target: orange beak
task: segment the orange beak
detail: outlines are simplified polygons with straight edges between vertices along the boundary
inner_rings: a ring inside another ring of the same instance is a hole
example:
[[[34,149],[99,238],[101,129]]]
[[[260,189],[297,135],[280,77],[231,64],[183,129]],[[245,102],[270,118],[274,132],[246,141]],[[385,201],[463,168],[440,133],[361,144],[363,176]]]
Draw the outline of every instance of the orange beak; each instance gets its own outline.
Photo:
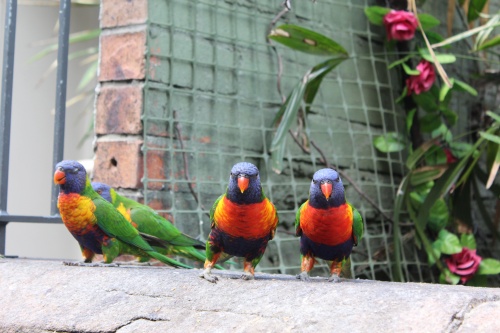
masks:
[[[321,183],[321,190],[324,195],[325,195],[326,199],[329,199],[332,193],[333,187],[332,183],[328,182],[323,182],[325,183]]]
[[[56,170],[54,174],[54,183],[60,185],[65,184],[66,178],[65,174],[64,172],[60,170]]]
[[[239,176],[238,177],[238,186],[240,189],[241,193],[242,193],[248,188],[249,184],[249,179],[246,177],[242,175],[241,175]]]

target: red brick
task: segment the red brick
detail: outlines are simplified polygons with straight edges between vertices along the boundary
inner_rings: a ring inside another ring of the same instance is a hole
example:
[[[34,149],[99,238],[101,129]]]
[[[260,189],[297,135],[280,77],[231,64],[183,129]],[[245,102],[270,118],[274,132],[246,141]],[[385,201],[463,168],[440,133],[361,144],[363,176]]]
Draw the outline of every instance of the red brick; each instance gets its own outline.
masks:
[[[143,85],[134,85],[118,86],[114,85],[112,86],[105,86],[101,87],[97,100],[96,107],[95,130],[95,134],[142,134],[142,127],[141,117],[143,106]]]
[[[109,28],[130,25],[144,23],[147,21],[148,15],[148,0],[102,0],[101,3],[100,24],[102,28]]]
[[[96,145],[96,152],[94,172],[94,181],[103,182],[113,187],[130,188],[142,188],[141,179],[143,175],[143,155],[141,149],[143,141],[139,139],[127,141],[98,141]]]
[[[146,30],[137,32],[101,35],[100,46],[100,58],[99,81],[115,81],[137,79],[145,79],[145,73],[146,36]]]

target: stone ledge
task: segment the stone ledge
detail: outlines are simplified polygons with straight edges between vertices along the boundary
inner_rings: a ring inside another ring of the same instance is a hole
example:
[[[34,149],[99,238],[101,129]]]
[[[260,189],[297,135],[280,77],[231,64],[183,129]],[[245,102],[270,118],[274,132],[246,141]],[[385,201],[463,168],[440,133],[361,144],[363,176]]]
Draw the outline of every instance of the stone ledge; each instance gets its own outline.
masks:
[[[496,319],[500,310],[500,289],[408,283],[395,283],[360,280],[345,280],[338,284],[327,283],[325,278],[315,278],[309,284],[298,281],[293,276],[261,274],[257,273],[254,282],[235,279],[235,271],[215,272],[221,276],[217,285],[198,278],[199,270],[183,270],[161,267],[122,266],[118,267],[83,267],[62,265],[60,261],[21,259],[0,259],[0,332],[7,332],[149,332],[281,332],[405,332],[499,332],[500,324]]]

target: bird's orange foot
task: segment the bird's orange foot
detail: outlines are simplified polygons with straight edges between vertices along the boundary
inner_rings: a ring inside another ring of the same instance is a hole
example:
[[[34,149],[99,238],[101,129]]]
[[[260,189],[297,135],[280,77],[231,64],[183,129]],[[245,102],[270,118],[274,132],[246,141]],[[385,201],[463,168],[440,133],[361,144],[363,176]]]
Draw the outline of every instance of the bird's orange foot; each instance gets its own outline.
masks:
[[[307,282],[311,280],[310,276],[309,276],[308,272],[304,271],[302,272],[296,276],[296,278],[301,280],[302,281]]]

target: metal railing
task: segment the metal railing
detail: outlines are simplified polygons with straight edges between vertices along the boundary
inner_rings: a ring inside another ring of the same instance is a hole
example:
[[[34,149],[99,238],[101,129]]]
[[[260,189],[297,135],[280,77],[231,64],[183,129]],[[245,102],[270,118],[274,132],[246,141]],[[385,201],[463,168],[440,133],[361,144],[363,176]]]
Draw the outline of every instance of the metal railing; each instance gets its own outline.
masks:
[[[18,0],[7,0],[4,34],[4,45],[1,94],[0,135],[0,254],[5,254],[6,227],[9,222],[29,222],[52,223],[62,223],[57,210],[57,189],[53,184],[52,189],[51,216],[10,215],[7,211],[7,202],[9,167],[12,100],[14,70],[16,27]],[[59,11],[59,28],[56,88],[54,140],[53,145],[53,166],[63,159],[64,141],[67,75],[71,0],[61,0]]]

